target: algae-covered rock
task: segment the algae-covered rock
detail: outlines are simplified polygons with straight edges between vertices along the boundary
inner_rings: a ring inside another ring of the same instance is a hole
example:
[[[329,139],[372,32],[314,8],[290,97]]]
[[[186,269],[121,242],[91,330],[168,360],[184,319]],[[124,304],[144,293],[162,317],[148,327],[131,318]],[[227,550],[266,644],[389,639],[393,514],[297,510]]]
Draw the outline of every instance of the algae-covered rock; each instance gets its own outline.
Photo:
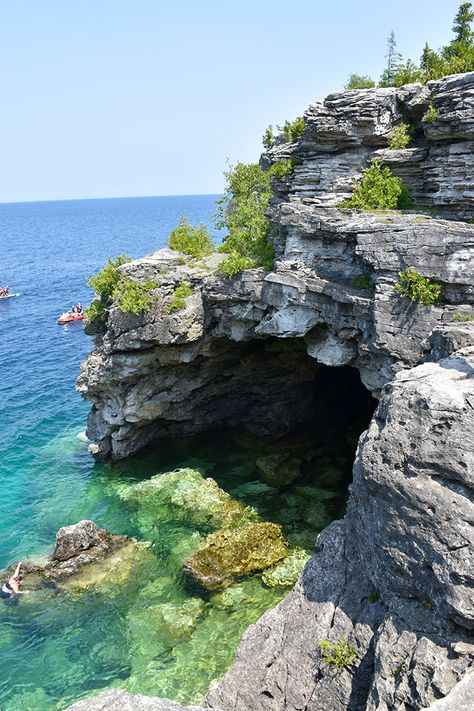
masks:
[[[249,524],[236,529],[223,529],[209,535],[206,539],[204,547],[188,559],[184,565],[185,571],[193,577],[200,585],[208,590],[217,590],[225,587],[239,576],[245,575],[265,569],[287,556],[288,552],[287,544],[283,537],[281,527],[277,524],[265,522]]]
[[[132,651],[132,662],[135,667],[140,666],[140,660],[133,659],[138,655],[143,659],[150,660],[182,642],[191,635],[204,608],[204,602],[198,598],[190,598],[178,604],[174,603],[164,603],[132,608],[127,617],[127,629]]]
[[[269,485],[263,482],[259,481],[250,481],[236,487],[231,491],[231,495],[237,498],[249,496],[253,497],[267,495],[274,492],[276,490]]]
[[[173,472],[155,475],[148,480],[135,485],[119,488],[119,496],[136,509],[138,521],[142,531],[148,533],[154,530],[160,522],[179,521],[207,530],[215,530],[222,527],[238,526],[243,523],[258,519],[254,510],[235,501],[210,478],[206,478],[198,471],[190,469],[179,469]]]
[[[286,587],[293,586],[296,582],[301,574],[307,562],[311,557],[310,553],[301,548],[292,550],[287,557],[272,567],[263,572],[262,577],[264,583],[270,587]]]
[[[260,471],[260,475],[264,482],[273,486],[279,486],[289,484],[300,476],[300,467],[301,461],[295,457],[289,457],[284,454],[271,454],[257,458],[256,464]]]
[[[65,592],[74,593],[92,592],[109,595],[122,594],[128,585],[136,586],[138,577],[143,572],[144,568],[156,566],[157,561],[150,548],[150,543],[140,542],[131,539],[126,545],[111,553],[103,560],[97,563],[92,563],[82,568],[75,574],[57,583]]]

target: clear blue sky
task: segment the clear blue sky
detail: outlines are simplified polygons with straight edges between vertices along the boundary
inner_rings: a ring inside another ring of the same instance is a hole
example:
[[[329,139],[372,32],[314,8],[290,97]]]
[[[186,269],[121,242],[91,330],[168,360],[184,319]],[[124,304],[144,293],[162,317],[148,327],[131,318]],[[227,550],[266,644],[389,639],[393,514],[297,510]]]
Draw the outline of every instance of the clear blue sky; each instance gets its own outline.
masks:
[[[350,71],[378,76],[383,68],[386,38],[393,27],[401,54],[417,60],[426,39],[435,49],[451,39],[451,25],[461,0],[334,1],[240,0],[215,2],[194,0],[1,0],[0,5],[1,102],[0,121],[1,149],[0,202],[95,197],[212,193],[221,192],[226,160],[256,160],[261,150],[261,137],[268,123],[277,124],[300,115],[308,104],[342,88]]]

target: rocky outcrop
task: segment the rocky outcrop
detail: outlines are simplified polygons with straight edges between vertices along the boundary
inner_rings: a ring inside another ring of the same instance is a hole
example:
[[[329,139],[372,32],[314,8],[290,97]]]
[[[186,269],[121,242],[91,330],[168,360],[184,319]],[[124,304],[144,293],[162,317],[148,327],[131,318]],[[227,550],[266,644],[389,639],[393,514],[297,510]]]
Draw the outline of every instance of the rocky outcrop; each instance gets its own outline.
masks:
[[[192,264],[168,249],[121,267],[138,278],[153,276],[158,282],[149,314],[123,315],[113,306],[101,328],[95,330],[96,348],[83,365],[77,388],[93,403],[87,432],[101,455],[121,458],[161,438],[190,434],[219,424],[242,425],[262,435],[288,431],[324,406],[322,366],[355,367],[367,389],[381,399],[371,424],[360,440],[346,518],[324,530],[299,582],[287,598],[246,632],[233,667],[209,695],[206,707],[233,711],[423,709],[457,688],[473,665],[472,633],[474,617],[470,592],[473,586],[474,323],[474,225],[468,222],[474,211],[474,73],[399,89],[377,89],[333,95],[306,111],[304,136],[290,145],[281,140],[261,158],[264,165],[294,154],[300,161],[291,177],[275,185],[276,196],[270,208],[276,257],[271,273],[250,269],[232,280],[223,280],[214,272],[218,256]],[[376,156],[407,182],[416,203],[412,212],[365,212],[335,207],[350,195],[353,181]],[[400,298],[397,290],[398,272],[409,267],[442,285],[442,302],[432,307]],[[356,649],[356,660],[340,670],[325,662],[318,642],[347,640]],[[403,120],[411,123],[416,134],[413,146],[400,152],[387,150],[388,133]],[[183,310],[172,315],[164,309],[175,286],[185,279],[194,289]],[[439,115],[431,124],[423,117],[431,102]]]

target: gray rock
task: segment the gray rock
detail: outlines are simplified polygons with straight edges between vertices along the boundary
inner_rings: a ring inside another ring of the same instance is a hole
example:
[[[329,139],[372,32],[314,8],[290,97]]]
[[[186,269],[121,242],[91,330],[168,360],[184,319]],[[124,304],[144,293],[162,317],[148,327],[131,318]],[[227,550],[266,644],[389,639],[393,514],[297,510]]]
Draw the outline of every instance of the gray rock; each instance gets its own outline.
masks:
[[[176,702],[139,695],[134,695],[119,689],[104,692],[97,697],[80,701],[68,707],[69,711],[185,711],[204,711],[203,707],[184,707]]]
[[[267,216],[273,221],[276,256],[272,271],[247,270],[230,280],[217,276],[213,257],[200,265],[184,264],[180,256],[166,249],[122,267],[138,278],[156,278],[153,307],[148,314],[123,316],[113,306],[94,336],[96,348],[82,366],[77,388],[93,404],[87,431],[101,455],[120,458],[167,437],[188,435],[216,425],[244,425],[261,435],[282,433],[304,421],[313,406],[308,396],[324,365],[356,367],[364,385],[381,400],[369,428],[360,440],[346,518],[329,526],[319,537],[316,552],[292,593],[245,632],[234,666],[208,695],[207,708],[237,711],[391,711],[427,708],[452,692],[461,705],[473,659],[470,647],[474,616],[471,593],[473,587],[474,371],[474,328],[455,314],[474,315],[474,225],[460,221],[474,217],[474,72],[420,85],[334,94],[306,110],[304,135],[290,145],[280,137],[260,161],[266,166],[291,154],[301,159],[290,178],[279,182]],[[379,158],[408,183],[418,212],[368,212],[335,207],[350,196],[354,181],[373,158]],[[396,288],[400,272],[409,266],[442,286],[442,303],[432,308],[400,297]],[[318,642],[347,640],[356,650],[356,661],[340,671],[325,663]],[[416,144],[398,152],[387,149],[389,132],[404,119],[417,129]],[[186,279],[194,290],[179,316],[165,312],[175,286]],[[433,124],[422,119],[431,102],[439,113]]]
[[[98,530],[95,524],[89,520],[83,520],[76,524],[60,528],[56,535],[56,544],[52,558],[57,561],[65,561],[85,550],[90,548],[99,542]]]

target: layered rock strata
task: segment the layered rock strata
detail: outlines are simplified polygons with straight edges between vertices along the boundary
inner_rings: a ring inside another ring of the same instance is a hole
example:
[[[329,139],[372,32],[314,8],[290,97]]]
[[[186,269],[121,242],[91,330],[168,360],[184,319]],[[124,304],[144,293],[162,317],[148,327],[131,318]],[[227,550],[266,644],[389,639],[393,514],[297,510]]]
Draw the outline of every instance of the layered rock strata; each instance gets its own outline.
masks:
[[[262,434],[289,430],[312,412],[320,390],[321,365],[356,367],[365,386],[381,400],[369,429],[360,440],[346,518],[320,534],[315,554],[293,592],[246,633],[234,666],[207,698],[207,707],[227,711],[422,709],[448,695],[473,667],[473,589],[474,347],[474,226],[466,221],[473,216],[474,73],[470,73],[422,85],[334,94],[306,111],[304,136],[289,145],[281,140],[261,158],[264,165],[293,154],[300,160],[291,178],[275,185],[276,196],[268,213],[274,224],[275,263],[270,273],[250,269],[229,282],[216,275],[216,256],[196,264],[167,249],[121,268],[136,278],[154,277],[158,282],[151,311],[140,316],[122,314],[113,305],[103,326],[95,331],[96,348],[83,365],[77,388],[93,403],[88,430],[99,454],[120,458],[164,437],[187,434],[221,424],[243,424]],[[365,213],[335,207],[350,195],[352,182],[375,156],[408,182],[416,207],[410,212]],[[409,267],[442,285],[442,304],[431,307],[400,298],[396,288],[399,271]],[[355,646],[357,659],[341,671],[323,661],[319,640],[346,641]],[[388,132],[403,120],[413,125],[415,144],[404,151],[387,151]],[[194,288],[183,312],[166,313],[174,288],[184,279]],[[422,118],[431,103],[439,115],[432,124]],[[437,210],[437,217],[422,213],[427,207]]]

